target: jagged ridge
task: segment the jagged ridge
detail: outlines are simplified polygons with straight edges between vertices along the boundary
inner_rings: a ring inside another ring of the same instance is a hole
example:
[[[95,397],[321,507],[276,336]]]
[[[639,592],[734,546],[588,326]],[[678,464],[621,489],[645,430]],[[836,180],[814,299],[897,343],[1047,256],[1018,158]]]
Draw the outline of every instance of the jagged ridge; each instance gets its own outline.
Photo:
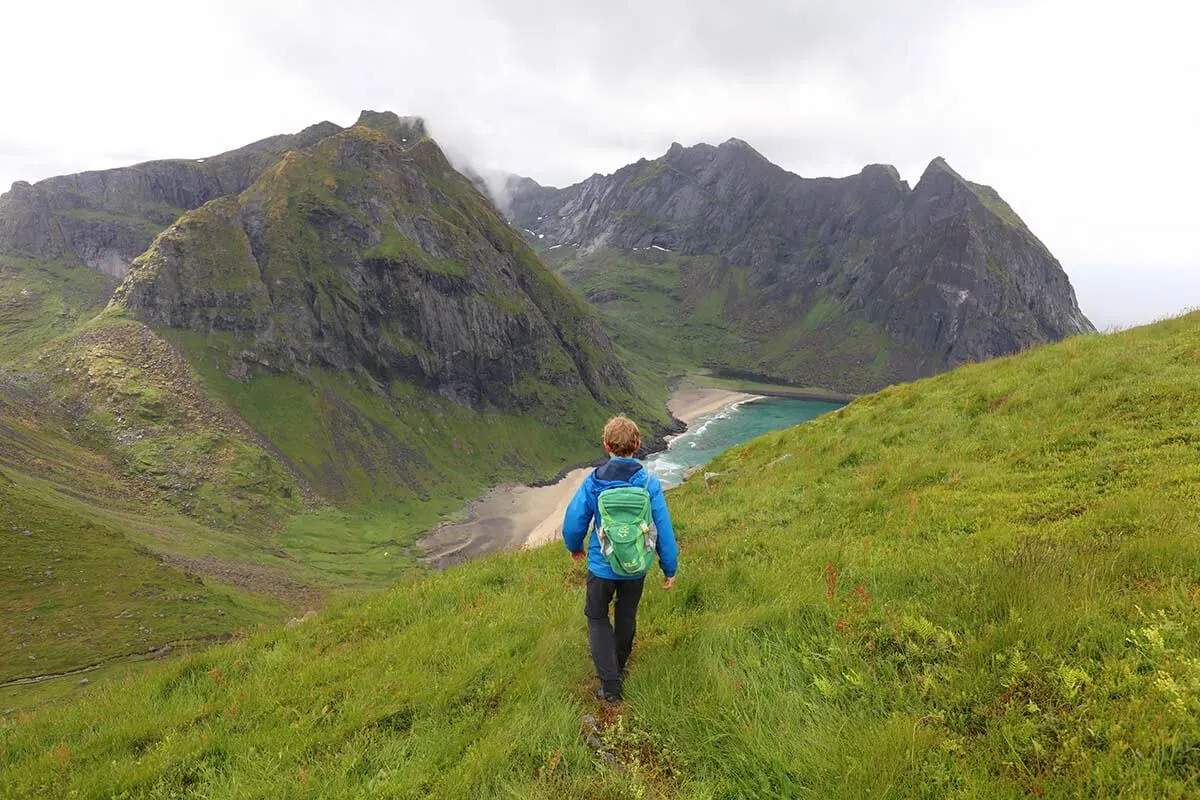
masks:
[[[570,280],[603,284],[601,269],[588,264],[605,249],[654,258],[679,271],[680,317],[714,305],[736,339],[751,343],[748,356],[757,370],[789,380],[823,383],[833,388],[859,391],[1094,329],[1079,310],[1071,285],[1060,265],[992,189],[965,181],[938,157],[912,189],[890,165],[872,165],[845,179],[806,179],[784,171],[738,139],[719,145],[672,146],[663,157],[630,165],[609,176],[597,175],[564,190],[542,187],[527,178],[510,180],[514,223],[547,249]],[[712,258],[700,267],[676,259]],[[729,367],[738,361],[714,356]]]

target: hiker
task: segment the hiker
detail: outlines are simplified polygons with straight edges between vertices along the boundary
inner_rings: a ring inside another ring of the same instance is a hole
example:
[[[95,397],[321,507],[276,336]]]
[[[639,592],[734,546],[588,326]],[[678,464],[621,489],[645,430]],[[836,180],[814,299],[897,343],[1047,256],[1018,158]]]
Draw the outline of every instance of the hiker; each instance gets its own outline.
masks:
[[[656,552],[665,578],[664,589],[672,589],[677,568],[678,549],[660,481],[649,474],[633,456],[641,446],[640,430],[634,422],[620,415],[608,421],[603,432],[603,446],[611,459],[587,476],[566,510],[562,528],[564,543],[577,562],[585,557],[584,542],[591,524],[593,533],[586,555],[589,572],[585,605],[590,649],[600,683],[595,695],[611,704],[621,704],[626,664],[632,650],[636,627],[636,617],[646,574],[653,565]],[[614,626],[609,620],[609,606],[615,595]]]

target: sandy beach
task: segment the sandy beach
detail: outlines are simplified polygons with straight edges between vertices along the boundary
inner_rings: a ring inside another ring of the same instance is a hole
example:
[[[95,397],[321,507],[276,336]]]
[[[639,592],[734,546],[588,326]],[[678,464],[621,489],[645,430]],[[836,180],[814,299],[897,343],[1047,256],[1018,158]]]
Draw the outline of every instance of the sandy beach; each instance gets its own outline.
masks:
[[[668,401],[668,408],[676,418],[690,425],[698,418],[714,413],[731,405],[759,397],[755,395],[730,390],[714,388],[712,389],[692,389],[675,392]]]
[[[426,562],[437,568],[447,567],[481,555],[526,547],[535,547],[559,540],[562,519],[569,501],[592,468],[580,468],[572,471],[553,485],[538,487],[515,485],[496,487],[469,507],[464,521],[442,525],[422,538],[418,544],[426,551]],[[732,404],[752,399],[755,395],[722,389],[697,389],[675,392],[667,403],[672,414],[689,425],[699,418],[716,412]]]

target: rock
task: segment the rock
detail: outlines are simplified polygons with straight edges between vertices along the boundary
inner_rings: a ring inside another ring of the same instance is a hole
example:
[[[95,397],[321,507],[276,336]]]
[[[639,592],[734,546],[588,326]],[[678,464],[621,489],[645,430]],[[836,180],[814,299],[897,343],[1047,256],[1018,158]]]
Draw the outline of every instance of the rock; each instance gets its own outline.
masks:
[[[600,726],[595,716],[587,713],[582,719],[581,733],[587,745],[594,753],[600,757],[610,766],[620,769],[622,766],[614,753],[604,743]]]
[[[78,681],[78,685],[82,687],[83,686],[87,686],[90,682],[88,678],[83,678]]]
[[[287,627],[293,627],[304,623],[319,616],[317,610],[309,610],[301,617],[294,617],[287,622]]]

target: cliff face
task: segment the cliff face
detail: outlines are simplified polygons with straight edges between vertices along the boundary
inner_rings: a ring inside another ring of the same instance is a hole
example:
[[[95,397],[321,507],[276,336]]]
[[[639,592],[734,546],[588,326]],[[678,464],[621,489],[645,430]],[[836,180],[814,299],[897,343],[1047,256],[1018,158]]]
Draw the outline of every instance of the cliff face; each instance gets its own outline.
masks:
[[[510,180],[513,220],[559,264],[565,275],[594,287],[613,249],[639,261],[658,260],[680,271],[678,298],[681,319],[716,305],[734,340],[748,344],[746,369],[785,379],[859,391],[1092,330],[1060,265],[992,189],[965,181],[939,157],[911,190],[892,166],[870,165],[857,175],[838,179],[805,179],[780,169],[739,139],[719,145],[672,146],[662,158],[630,165],[609,176],[597,175],[564,190],[542,187],[527,178]],[[600,305],[622,297],[599,291]],[[716,358],[714,366],[739,367]]]
[[[364,367],[380,381],[409,379],[471,407],[538,409],[550,386],[564,402],[581,392],[603,403],[630,387],[593,312],[553,276],[467,180],[455,171],[424,131],[389,114],[328,137],[307,149],[290,153],[239,195],[218,198],[181,217],[135,263],[113,300],[153,326],[231,335],[237,344],[230,354],[230,371],[245,378],[255,366],[285,372],[314,366],[340,370]]]
[[[1027,346],[1095,330],[1079,309],[1072,287],[1059,263],[992,189],[965,181],[939,157],[931,163],[911,194],[906,197],[899,223],[882,238],[858,281],[846,290],[847,297],[873,320],[880,320],[893,338],[942,355],[951,365],[1014,352]]]
[[[207,159],[154,161],[129,167],[50,178],[35,184],[17,182],[0,199],[0,251],[38,258],[81,262],[112,277],[123,277],[133,259],[147,249],[155,235],[184,213],[220,196],[240,193],[289,150],[304,148],[342,129],[326,121],[296,134],[272,137]]]

